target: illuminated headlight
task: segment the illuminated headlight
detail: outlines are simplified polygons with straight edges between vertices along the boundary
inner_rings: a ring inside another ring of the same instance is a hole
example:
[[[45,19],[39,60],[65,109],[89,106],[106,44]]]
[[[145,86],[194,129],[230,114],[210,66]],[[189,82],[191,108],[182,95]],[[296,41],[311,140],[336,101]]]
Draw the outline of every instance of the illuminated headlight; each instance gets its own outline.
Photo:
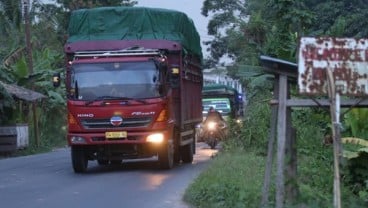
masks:
[[[216,122],[210,122],[207,124],[207,128],[211,130],[214,130],[216,126]]]
[[[146,140],[147,142],[156,143],[162,143],[164,139],[164,135],[161,133],[154,133],[156,134],[152,134],[148,136],[147,136]]]
[[[236,122],[237,123],[241,123],[241,119],[237,119]]]
[[[76,144],[86,143],[86,142],[85,138],[77,136],[72,136],[71,139],[71,143]]]

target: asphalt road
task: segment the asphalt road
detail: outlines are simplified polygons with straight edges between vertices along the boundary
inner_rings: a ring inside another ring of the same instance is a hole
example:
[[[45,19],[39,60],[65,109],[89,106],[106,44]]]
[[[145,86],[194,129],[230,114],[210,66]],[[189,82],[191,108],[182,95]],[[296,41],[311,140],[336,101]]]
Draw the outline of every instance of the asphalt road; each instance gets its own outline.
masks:
[[[50,153],[14,158],[0,159],[0,207],[9,208],[77,208],[82,207],[115,208],[184,208],[188,207],[182,200],[183,193],[188,186],[200,173],[208,164],[212,155],[216,154],[217,150],[211,150],[206,144],[200,143],[197,146],[197,153],[192,164],[180,164],[170,170],[161,170],[157,168],[153,162],[145,162],[133,163],[129,162],[116,166],[99,167],[95,161],[89,162],[88,174],[75,174],[72,169],[70,159],[70,152],[69,148],[59,149]]]

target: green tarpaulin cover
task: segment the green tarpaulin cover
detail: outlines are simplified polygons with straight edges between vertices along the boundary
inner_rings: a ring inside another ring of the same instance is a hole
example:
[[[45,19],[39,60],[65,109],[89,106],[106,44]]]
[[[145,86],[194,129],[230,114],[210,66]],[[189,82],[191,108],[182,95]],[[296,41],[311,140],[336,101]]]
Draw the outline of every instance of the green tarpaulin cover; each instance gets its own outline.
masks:
[[[210,84],[212,85],[207,85],[203,86],[203,87],[202,91],[203,95],[210,94],[237,94],[237,90],[234,88],[226,85],[218,84]]]
[[[68,30],[69,33],[68,44],[76,41],[101,40],[150,40],[154,39],[159,40],[166,40],[175,41],[181,43],[186,50],[199,56],[202,57],[200,38],[192,20],[184,13],[173,10],[141,7],[102,7],[98,8],[77,10],[72,12]]]

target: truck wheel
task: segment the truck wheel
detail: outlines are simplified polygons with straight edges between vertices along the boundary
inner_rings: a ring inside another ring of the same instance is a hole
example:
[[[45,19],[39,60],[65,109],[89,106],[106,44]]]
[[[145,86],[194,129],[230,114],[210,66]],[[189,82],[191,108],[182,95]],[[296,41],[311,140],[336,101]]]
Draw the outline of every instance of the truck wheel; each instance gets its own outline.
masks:
[[[180,153],[180,147],[175,147],[174,154],[174,163],[178,164],[179,163],[180,163],[181,156]]]
[[[104,166],[109,164],[109,160],[99,159],[98,158],[97,162],[99,165]]]
[[[191,163],[193,161],[194,145],[195,144],[191,143],[181,147],[181,156],[183,163]]]
[[[158,158],[159,164],[161,169],[170,169],[173,167],[174,163],[174,148],[172,142],[168,142],[159,152],[158,154]]]
[[[75,173],[82,173],[86,172],[88,165],[88,159],[83,147],[81,146],[72,146],[71,148],[71,152],[72,162],[73,168]]]
[[[174,131],[174,163],[176,163],[176,164],[180,162],[181,158],[180,149],[180,144],[179,146],[180,137],[179,132],[176,128]]]
[[[121,165],[122,164],[122,160],[110,160],[110,163],[113,165]]]

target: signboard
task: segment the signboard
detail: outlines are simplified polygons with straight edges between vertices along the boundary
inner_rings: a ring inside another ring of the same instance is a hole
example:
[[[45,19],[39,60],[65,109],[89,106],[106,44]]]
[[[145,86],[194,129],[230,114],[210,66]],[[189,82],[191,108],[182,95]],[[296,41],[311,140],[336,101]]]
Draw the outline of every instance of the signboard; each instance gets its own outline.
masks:
[[[319,38],[303,37],[300,41],[299,55],[298,60],[298,78],[299,94],[321,95],[327,95],[327,76],[326,72],[328,68],[333,72],[333,76],[336,90],[340,95],[367,96],[368,92],[368,39],[338,38],[323,37]]]

